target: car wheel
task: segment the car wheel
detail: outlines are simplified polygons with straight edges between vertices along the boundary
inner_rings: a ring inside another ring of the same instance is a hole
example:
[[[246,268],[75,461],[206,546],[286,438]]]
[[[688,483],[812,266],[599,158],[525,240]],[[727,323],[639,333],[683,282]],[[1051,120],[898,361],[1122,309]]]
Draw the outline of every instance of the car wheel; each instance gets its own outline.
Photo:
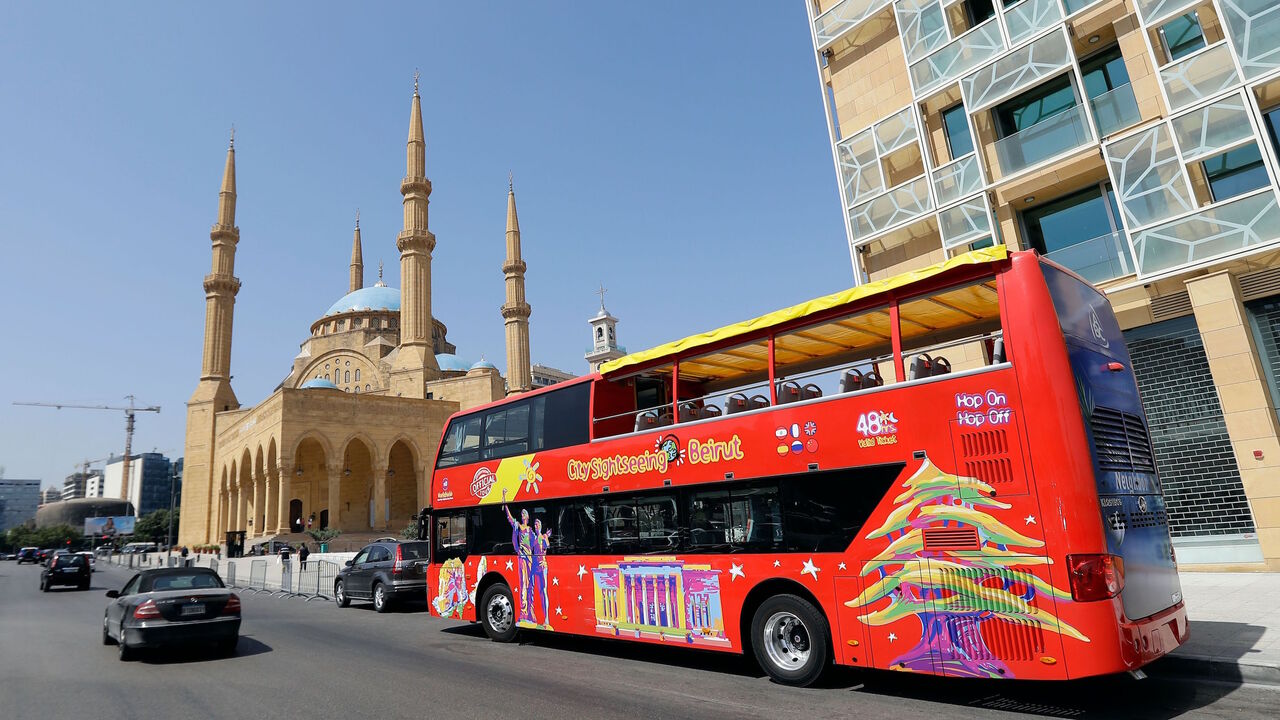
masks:
[[[375,583],[373,587],[373,601],[374,609],[380,613],[385,613],[389,609],[390,603],[384,583]]]
[[[350,600],[345,591],[345,585],[342,580],[338,580],[335,584],[334,594],[335,602],[339,608],[347,608],[350,604]]]
[[[828,624],[820,611],[807,601],[797,596],[786,594],[771,597],[763,602],[753,617],[751,642],[758,664],[774,681],[781,684],[805,687],[816,681],[826,669],[831,655]]]
[[[128,646],[123,637],[123,628],[121,631],[121,636],[117,642],[118,652],[118,657],[120,661],[125,662],[133,659],[135,653],[133,649]]]
[[[511,642],[515,638],[517,631],[515,612],[511,592],[508,586],[503,583],[496,583],[485,590],[481,604],[481,621],[485,632],[490,639],[499,642]]]
[[[102,642],[104,646],[112,645],[114,641],[111,637],[108,630],[108,618],[104,615],[102,627]]]

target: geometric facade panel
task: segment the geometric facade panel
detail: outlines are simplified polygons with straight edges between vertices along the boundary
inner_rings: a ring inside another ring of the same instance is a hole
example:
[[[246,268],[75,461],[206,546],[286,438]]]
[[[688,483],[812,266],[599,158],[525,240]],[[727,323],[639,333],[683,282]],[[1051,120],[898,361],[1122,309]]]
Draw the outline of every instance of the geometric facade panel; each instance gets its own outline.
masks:
[[[1280,4],[1273,0],[1219,0],[1218,4],[1221,9],[1227,29],[1227,35],[1232,43],[1246,78],[1252,80],[1280,66]]]
[[[923,58],[948,41],[949,37],[944,11],[941,3],[936,0],[900,0],[895,5],[895,12],[908,63],[913,63]]]
[[[1231,50],[1227,42],[1220,43],[1161,69],[1160,75],[1168,96],[1171,111],[1176,111],[1226,90],[1240,83],[1231,54]]]
[[[1176,140],[1185,161],[1189,162],[1214,154],[1240,142],[1254,138],[1253,128],[1249,120],[1247,106],[1242,96],[1234,95],[1175,118],[1171,121]]]
[[[1016,44],[1059,22],[1063,18],[1061,6],[1057,0],[1025,0],[1004,11],[1005,21],[1011,44]]]
[[[910,65],[909,71],[915,95],[921,97],[999,55],[1005,48],[1004,40],[997,19],[993,17],[943,46],[923,59]]]
[[[971,113],[985,108],[1030,86],[1045,77],[1071,66],[1072,55],[1065,29],[1061,29],[1009,54],[963,78],[961,84],[966,110]]]
[[[1188,178],[1180,162],[1167,125],[1162,123],[1103,147],[1116,186],[1117,198],[1130,230],[1143,227],[1178,214],[1194,209]]]
[[[1133,243],[1140,275],[1148,275],[1174,269],[1187,264],[1203,262],[1229,253],[1280,240],[1280,203],[1274,190],[1269,187],[1261,192],[1237,198],[1206,209],[1194,215],[1135,233]]]
[[[903,185],[849,210],[850,223],[855,241],[929,212],[933,207],[928,188],[928,176],[921,176],[914,181]]]
[[[813,20],[819,47],[829,44],[888,4],[890,0],[845,0]]]
[[[931,173],[938,205],[944,207],[982,189],[983,181],[976,154],[971,153]]]

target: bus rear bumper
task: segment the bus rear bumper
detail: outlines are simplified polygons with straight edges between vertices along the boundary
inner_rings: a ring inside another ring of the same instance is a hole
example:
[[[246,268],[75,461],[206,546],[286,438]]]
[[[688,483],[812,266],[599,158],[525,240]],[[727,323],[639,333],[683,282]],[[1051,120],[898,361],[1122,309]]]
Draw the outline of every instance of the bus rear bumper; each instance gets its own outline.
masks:
[[[1138,620],[1121,622],[1121,654],[1127,670],[1138,669],[1171,652],[1186,642],[1189,637],[1189,625],[1184,602],[1179,603],[1151,616]]]

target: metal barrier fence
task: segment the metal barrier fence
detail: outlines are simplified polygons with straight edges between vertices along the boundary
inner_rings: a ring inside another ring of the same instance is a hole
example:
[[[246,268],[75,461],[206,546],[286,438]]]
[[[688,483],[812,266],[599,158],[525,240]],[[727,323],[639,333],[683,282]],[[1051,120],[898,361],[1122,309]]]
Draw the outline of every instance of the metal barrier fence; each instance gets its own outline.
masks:
[[[228,562],[227,565],[227,572],[223,582],[229,587],[238,587],[236,575],[236,563]]]
[[[247,589],[259,592],[266,591],[266,560],[253,560],[250,564],[250,571],[249,582]]]

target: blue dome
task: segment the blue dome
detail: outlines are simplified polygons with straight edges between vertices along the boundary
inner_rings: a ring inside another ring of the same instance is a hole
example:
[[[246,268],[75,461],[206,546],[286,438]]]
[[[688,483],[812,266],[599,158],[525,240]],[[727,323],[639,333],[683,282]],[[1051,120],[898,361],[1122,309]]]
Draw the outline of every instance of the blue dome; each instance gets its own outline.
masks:
[[[327,389],[339,389],[334,383],[327,379],[321,378],[314,378],[304,383],[301,387],[303,389],[312,389],[316,388]]]
[[[497,369],[494,365],[485,360],[481,360],[471,366],[470,370],[483,369]]]
[[[440,370],[448,372],[456,371],[461,372],[466,372],[469,367],[468,362],[460,358],[456,354],[442,353],[435,355],[435,357]]]
[[[376,285],[357,290],[346,295],[333,304],[326,312],[326,316],[352,311],[378,310],[399,311],[401,306],[401,294],[399,289],[388,287],[384,285]]]

